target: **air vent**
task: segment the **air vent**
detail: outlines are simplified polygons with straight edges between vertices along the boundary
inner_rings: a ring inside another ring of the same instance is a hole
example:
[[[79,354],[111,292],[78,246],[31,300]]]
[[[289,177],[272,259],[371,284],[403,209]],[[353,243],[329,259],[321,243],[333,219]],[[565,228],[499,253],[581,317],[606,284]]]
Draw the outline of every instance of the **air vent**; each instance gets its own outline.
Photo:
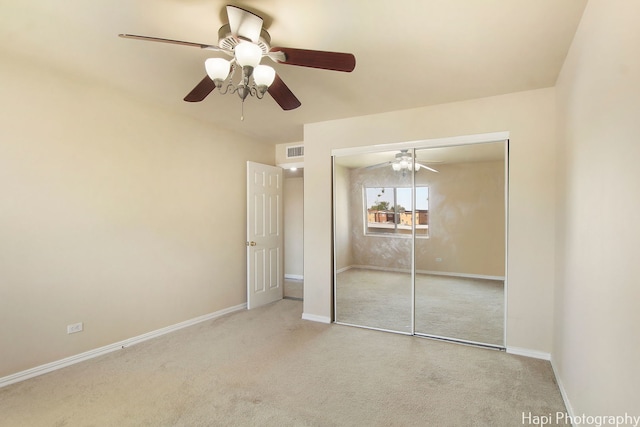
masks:
[[[304,155],[304,148],[303,144],[298,146],[291,146],[287,147],[287,151],[286,158],[294,158],[303,157]]]

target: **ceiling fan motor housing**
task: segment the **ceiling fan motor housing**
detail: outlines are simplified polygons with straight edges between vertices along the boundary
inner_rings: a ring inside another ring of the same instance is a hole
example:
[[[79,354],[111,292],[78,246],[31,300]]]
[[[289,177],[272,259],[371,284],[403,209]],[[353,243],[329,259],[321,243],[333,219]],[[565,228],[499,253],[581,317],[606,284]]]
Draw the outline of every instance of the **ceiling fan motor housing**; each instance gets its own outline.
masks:
[[[218,30],[218,46],[223,49],[230,51],[233,51],[235,47],[242,41],[247,41],[252,42],[251,40],[245,39],[241,36],[234,36],[231,32],[230,24],[225,24]],[[264,56],[268,53],[270,49],[271,38],[269,34],[266,30],[262,29],[260,33],[260,37],[256,43],[261,49]]]

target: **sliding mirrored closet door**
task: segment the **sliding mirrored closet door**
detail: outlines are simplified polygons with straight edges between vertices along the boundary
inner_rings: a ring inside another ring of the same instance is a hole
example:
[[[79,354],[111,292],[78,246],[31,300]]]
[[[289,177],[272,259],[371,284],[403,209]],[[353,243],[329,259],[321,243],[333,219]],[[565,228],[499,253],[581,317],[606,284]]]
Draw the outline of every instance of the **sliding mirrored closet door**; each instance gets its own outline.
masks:
[[[506,142],[487,143],[415,150],[417,162],[432,165],[439,173],[416,174],[416,187],[427,186],[429,190],[429,234],[427,238],[417,234],[415,244],[415,333],[457,340],[500,346],[504,346],[505,266],[506,224],[505,206]]]
[[[334,159],[335,290],[335,320],[341,323],[407,333],[413,333],[412,316],[413,294],[412,271],[413,247],[411,226],[403,223],[404,209],[410,209],[411,202],[412,173],[397,173],[389,166],[388,159],[396,156],[394,152],[338,157]]]
[[[380,152],[334,156],[334,273],[335,321],[339,323],[500,347],[504,347],[506,228],[506,141],[432,148],[402,149]]]

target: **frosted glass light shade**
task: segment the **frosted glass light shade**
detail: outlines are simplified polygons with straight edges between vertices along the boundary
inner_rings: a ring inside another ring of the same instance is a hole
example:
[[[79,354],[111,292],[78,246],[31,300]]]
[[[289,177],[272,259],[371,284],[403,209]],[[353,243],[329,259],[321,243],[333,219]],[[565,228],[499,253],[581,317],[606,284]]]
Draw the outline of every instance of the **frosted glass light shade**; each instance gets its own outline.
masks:
[[[264,86],[269,87],[273,82],[275,78],[275,71],[272,67],[265,65],[259,65],[254,68],[253,75],[254,82],[258,86]]]
[[[236,45],[234,49],[236,61],[242,67],[248,66],[255,67],[259,64],[262,57],[262,49],[257,45],[253,43],[244,41]]]
[[[205,62],[205,68],[208,76],[213,80],[225,80],[229,74],[230,70],[230,62],[222,58],[208,58]]]

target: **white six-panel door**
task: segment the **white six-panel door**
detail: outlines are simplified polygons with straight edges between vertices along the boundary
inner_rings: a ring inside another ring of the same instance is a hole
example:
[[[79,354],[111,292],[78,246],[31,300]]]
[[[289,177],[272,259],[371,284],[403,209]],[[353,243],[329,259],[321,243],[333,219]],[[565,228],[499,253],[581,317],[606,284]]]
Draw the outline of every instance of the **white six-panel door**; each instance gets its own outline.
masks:
[[[283,174],[281,168],[247,161],[247,308],[251,309],[283,298],[284,277],[283,234],[283,205],[282,196]]]

